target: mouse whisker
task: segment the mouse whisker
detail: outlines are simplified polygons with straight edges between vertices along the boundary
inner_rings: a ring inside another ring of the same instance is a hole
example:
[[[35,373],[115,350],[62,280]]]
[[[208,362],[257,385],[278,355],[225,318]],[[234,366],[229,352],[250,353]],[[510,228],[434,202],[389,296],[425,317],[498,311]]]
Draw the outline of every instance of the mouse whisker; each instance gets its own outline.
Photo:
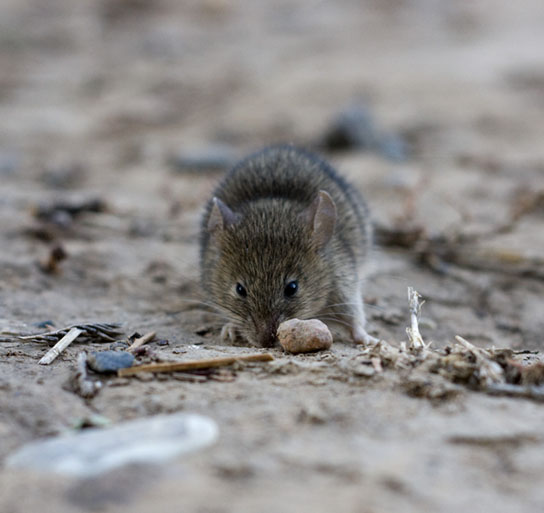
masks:
[[[328,321],[346,326],[346,327],[350,328],[353,326],[348,322],[340,319],[336,317],[330,316],[319,316],[318,319],[326,323],[325,321]]]
[[[325,305],[324,309],[329,308],[339,307],[346,306],[357,306],[360,304],[356,302],[345,302],[343,303],[339,303],[329,304]],[[365,308],[375,309],[380,311],[384,311],[387,310],[385,307],[376,305],[375,304],[363,302],[362,304]]]

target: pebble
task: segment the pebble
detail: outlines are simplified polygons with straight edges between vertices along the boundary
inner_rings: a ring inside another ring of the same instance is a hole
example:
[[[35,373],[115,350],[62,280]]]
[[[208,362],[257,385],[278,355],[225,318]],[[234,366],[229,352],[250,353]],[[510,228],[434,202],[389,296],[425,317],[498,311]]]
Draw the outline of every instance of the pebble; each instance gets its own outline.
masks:
[[[182,150],[172,156],[169,161],[173,169],[181,173],[209,171],[219,171],[228,169],[234,165],[238,159],[237,152],[231,147],[227,145],[213,145],[202,149],[186,150]]]
[[[333,339],[328,327],[321,321],[317,319],[305,320],[291,319],[280,324],[277,331],[277,334],[280,344],[285,351],[292,353],[299,353],[330,349]]]
[[[8,456],[5,464],[11,468],[30,469],[47,473],[53,472],[75,477],[84,477],[95,476],[128,464],[158,464],[172,459],[182,454],[195,451],[212,444],[218,437],[218,427],[212,419],[197,414],[178,413],[170,415],[158,415],[148,418],[124,422],[110,428],[89,428],[79,432],[29,443]]]
[[[135,358],[131,353],[119,351],[103,351],[99,352],[94,352],[89,355],[87,361],[90,368],[96,372],[101,373],[111,373],[123,368],[131,367],[133,365]]]
[[[379,129],[369,108],[361,104],[354,104],[343,109],[330,123],[322,137],[321,144],[325,149],[331,151],[354,150],[372,151],[393,162],[402,162],[408,159],[408,145],[400,136],[383,132]]]
[[[326,149],[331,150],[340,150],[355,149],[368,150],[375,147],[379,139],[378,133],[373,116],[368,108],[362,105],[356,104],[343,109],[331,122],[323,137],[323,143]]]

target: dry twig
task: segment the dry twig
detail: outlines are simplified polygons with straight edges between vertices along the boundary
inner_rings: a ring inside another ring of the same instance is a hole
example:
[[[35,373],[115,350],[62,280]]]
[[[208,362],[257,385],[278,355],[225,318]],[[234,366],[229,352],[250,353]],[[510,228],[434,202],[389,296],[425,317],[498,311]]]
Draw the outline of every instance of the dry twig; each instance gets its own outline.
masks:
[[[133,344],[126,350],[131,352],[151,341],[155,338],[156,334],[155,332],[150,332],[134,340]]]
[[[198,360],[183,362],[173,362],[157,363],[137,366],[118,370],[118,376],[122,377],[136,374],[142,372],[167,372],[184,371],[201,369],[231,365],[237,362],[264,362],[274,360],[274,357],[268,352],[263,354],[243,355],[231,357],[215,358]]]
[[[411,287],[408,287],[408,298],[409,302],[411,326],[405,329],[409,339],[410,344],[409,348],[417,352],[426,351],[431,344],[425,344],[419,331],[418,318],[424,301],[420,302],[419,300],[421,296],[416,290]]]
[[[63,351],[80,335],[84,332],[77,328],[72,328],[67,334],[40,359],[38,363],[42,365],[48,365],[54,361],[61,353]]]
[[[13,333],[19,340],[35,342],[57,342],[67,334],[70,330],[77,328],[82,332],[79,339],[90,339],[97,342],[113,342],[121,333],[119,324],[109,323],[96,323],[92,324],[80,324],[64,328],[54,331],[23,336]]]
[[[488,353],[484,350],[475,346],[460,336],[456,336],[455,339],[466,349],[472,354],[473,354],[480,367],[479,371],[480,379],[482,380],[482,384],[488,386],[492,383],[497,383],[504,382],[504,372],[502,367],[496,362],[490,359]]]

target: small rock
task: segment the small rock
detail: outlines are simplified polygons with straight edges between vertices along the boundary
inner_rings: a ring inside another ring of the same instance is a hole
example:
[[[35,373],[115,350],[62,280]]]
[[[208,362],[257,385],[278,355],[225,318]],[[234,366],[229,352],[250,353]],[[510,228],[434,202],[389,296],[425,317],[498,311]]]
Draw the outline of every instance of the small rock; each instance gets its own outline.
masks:
[[[122,340],[118,340],[110,344],[109,349],[112,350],[118,350],[116,349],[124,350],[128,348],[130,346],[129,345],[126,341]]]
[[[54,327],[55,325],[54,321],[50,320],[44,320],[46,321],[42,321],[34,323],[31,325],[33,326],[40,329],[49,329]]]
[[[77,477],[95,476],[127,464],[156,464],[167,461],[181,454],[192,452],[210,445],[218,438],[218,428],[214,421],[202,415],[180,413],[171,415],[158,415],[148,418],[125,422],[110,428],[91,428],[72,434],[29,443],[7,457],[7,467],[29,469],[48,473],[54,472]]]
[[[321,321],[317,319],[305,320],[291,319],[280,324],[277,331],[277,334],[280,344],[285,351],[295,353],[309,352],[328,349],[331,347],[333,339],[328,327]]]
[[[361,105],[356,104],[348,107],[341,111],[337,116],[330,124],[323,137],[323,146],[330,151],[354,149],[368,150],[375,147],[379,141],[379,137],[374,119],[369,109]]]
[[[102,351],[100,352],[93,352],[88,357],[88,364],[91,369],[99,373],[108,373],[115,372],[120,369],[130,367],[133,365],[135,359],[133,355],[127,352],[111,351]]]
[[[216,171],[225,170],[233,166],[236,162],[238,156],[232,147],[224,145],[214,145],[203,149],[197,150],[182,150],[170,157],[169,162],[173,169],[179,172],[185,173],[189,172]]]
[[[354,150],[372,151],[393,162],[404,162],[408,157],[408,145],[403,138],[397,135],[383,132],[379,129],[369,108],[360,104],[354,104],[341,111],[331,122],[322,137],[320,145],[326,150],[331,151]]]

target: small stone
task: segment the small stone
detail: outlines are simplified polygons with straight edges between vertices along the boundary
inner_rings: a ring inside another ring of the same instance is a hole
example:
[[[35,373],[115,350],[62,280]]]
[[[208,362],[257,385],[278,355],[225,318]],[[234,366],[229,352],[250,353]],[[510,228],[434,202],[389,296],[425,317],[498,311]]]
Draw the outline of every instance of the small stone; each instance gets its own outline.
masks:
[[[129,345],[126,341],[122,340],[118,340],[110,344],[109,349],[112,350],[118,350],[116,349],[124,350],[128,348],[130,346]]]
[[[353,149],[368,150],[375,148],[379,141],[379,135],[372,114],[369,109],[359,103],[348,107],[343,110],[333,119],[323,137],[323,146],[329,151]]]
[[[371,110],[363,104],[356,103],[347,107],[338,113],[336,117],[332,120],[322,136],[320,146],[329,151],[340,151],[351,150],[372,151],[393,162],[403,162],[409,158],[409,146],[403,138],[395,134],[382,132],[377,125]]]
[[[305,320],[291,319],[280,324],[277,331],[277,334],[280,344],[285,351],[292,353],[299,353],[316,351],[330,349],[333,339],[328,327],[321,321],[317,319]]]
[[[88,357],[88,364],[91,369],[99,373],[113,373],[120,369],[130,367],[133,365],[135,359],[133,355],[127,352],[111,351],[103,351],[99,352],[93,352]]]

